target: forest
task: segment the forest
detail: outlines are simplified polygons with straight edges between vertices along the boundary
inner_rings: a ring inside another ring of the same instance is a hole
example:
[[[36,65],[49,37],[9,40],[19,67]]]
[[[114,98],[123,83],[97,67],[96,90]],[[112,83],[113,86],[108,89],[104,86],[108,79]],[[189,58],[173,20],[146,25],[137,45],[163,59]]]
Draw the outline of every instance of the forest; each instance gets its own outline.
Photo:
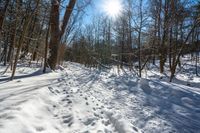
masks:
[[[200,18],[200,0],[0,0],[0,133],[12,133],[16,131],[7,128],[11,126],[15,127],[17,133],[36,133],[34,132],[59,133],[94,133],[130,133],[136,132],[153,133],[165,132],[196,133],[200,132]],[[15,113],[3,113],[8,109],[12,109]],[[91,118],[88,112],[93,112],[96,118]],[[30,125],[35,125],[40,121],[44,122],[39,126],[35,126],[31,127]],[[26,116],[30,116],[26,122],[22,122],[26,119]],[[52,114],[57,116],[55,122],[53,117]],[[37,119],[44,115],[41,121]],[[63,121],[58,125],[57,121]],[[16,112],[21,110],[21,114]],[[26,97],[24,102],[23,96]],[[42,103],[34,107],[38,103]]]
[[[0,61],[5,65],[9,64],[9,69],[13,70],[11,79],[13,79],[17,62],[25,57],[29,56],[29,62],[38,60],[43,61],[44,64],[54,70],[57,64],[62,64],[62,62],[67,60],[84,64],[89,67],[105,67],[113,65],[119,65],[121,69],[124,65],[130,67],[130,70],[134,69],[139,77],[142,77],[142,70],[149,64],[155,64],[159,59],[159,65],[160,73],[164,72],[165,63],[169,61],[170,77],[171,82],[176,72],[177,66],[183,65],[180,58],[185,54],[192,54],[193,60],[196,60],[196,65],[199,60],[199,22],[200,6],[198,1],[190,0],[153,0],[149,1],[141,0],[135,2],[131,0],[124,1],[123,9],[119,16],[112,16],[99,14],[90,18],[90,23],[86,24],[82,24],[87,14],[87,7],[91,5],[92,1],[88,0],[80,2],[76,5],[76,0],[71,0],[67,5],[66,1],[52,1],[40,0],[36,1],[29,0],[25,1],[21,0],[7,0],[1,2],[1,13],[0,24],[1,38]],[[196,66],[196,75],[198,75],[198,67]]]

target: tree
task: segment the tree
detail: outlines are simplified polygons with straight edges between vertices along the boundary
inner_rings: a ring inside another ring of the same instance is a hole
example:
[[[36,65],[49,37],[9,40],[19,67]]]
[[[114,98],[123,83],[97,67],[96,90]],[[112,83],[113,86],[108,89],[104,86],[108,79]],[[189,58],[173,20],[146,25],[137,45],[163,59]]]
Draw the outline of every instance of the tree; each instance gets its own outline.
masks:
[[[18,60],[20,53],[23,42],[26,34],[27,34],[28,28],[30,24],[32,17],[32,16],[35,12],[36,11],[37,11],[40,0],[37,0],[36,3],[35,10],[34,8],[33,12],[29,13],[25,18],[24,24],[22,29],[22,33],[19,39],[18,43],[18,47],[16,53],[14,62],[13,69],[11,77],[11,80],[13,80],[15,73],[17,65]],[[19,6],[19,1],[17,1],[17,5]],[[19,9],[17,10],[20,10],[20,6]]]
[[[60,4],[60,0],[53,0],[52,3],[50,17],[50,24],[51,28],[50,41],[49,48],[50,46],[50,56],[48,60],[48,63],[51,69],[54,70],[55,70],[57,62],[58,56],[59,45],[60,45],[62,37],[63,37],[64,33],[70,18],[70,16],[72,12],[76,2],[76,0],[70,0],[69,3],[66,8],[62,24],[60,30],[60,22],[59,24],[60,18],[60,9],[59,9],[61,2]]]

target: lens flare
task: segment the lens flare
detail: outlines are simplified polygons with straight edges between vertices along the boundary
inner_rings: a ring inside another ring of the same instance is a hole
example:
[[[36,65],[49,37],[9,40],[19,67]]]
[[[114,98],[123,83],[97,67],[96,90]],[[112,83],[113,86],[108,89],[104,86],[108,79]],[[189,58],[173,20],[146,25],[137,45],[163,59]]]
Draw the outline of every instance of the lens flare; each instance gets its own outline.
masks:
[[[111,17],[112,18],[117,18],[119,15],[120,17],[120,15],[122,11],[122,4],[121,0],[105,0],[105,2],[103,4],[103,9],[107,16]]]

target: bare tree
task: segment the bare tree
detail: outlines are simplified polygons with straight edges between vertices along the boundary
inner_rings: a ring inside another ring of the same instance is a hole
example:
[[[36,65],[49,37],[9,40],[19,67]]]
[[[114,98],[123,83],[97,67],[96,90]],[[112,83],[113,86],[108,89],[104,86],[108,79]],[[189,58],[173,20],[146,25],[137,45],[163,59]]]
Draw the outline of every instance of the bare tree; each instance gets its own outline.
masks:
[[[48,63],[51,69],[54,70],[55,70],[57,62],[58,57],[58,53],[59,47],[62,37],[63,36],[68,23],[70,18],[70,16],[72,12],[76,2],[76,0],[70,0],[69,3],[66,8],[62,24],[60,30],[60,22],[59,24],[60,18],[60,8],[59,10],[60,4],[60,0],[53,0],[52,3],[52,5],[50,17],[51,29],[50,42],[49,47],[50,45],[50,56],[48,60]]]

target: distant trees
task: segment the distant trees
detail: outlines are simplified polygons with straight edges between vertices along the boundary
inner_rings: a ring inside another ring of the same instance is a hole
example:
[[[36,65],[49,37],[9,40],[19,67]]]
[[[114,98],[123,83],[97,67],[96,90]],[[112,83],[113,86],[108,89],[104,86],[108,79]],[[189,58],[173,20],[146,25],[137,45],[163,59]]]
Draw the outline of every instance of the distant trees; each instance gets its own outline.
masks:
[[[152,17],[154,21],[154,34],[153,43],[154,45],[156,40],[158,45],[155,48],[159,46],[159,50],[157,54],[159,54],[160,62],[160,72],[163,73],[164,71],[165,63],[168,59],[169,64],[168,65],[171,74],[170,77],[170,81],[173,81],[172,80],[175,75],[177,67],[177,65],[181,66],[181,58],[180,60],[181,55],[187,53],[196,51],[200,52],[199,51],[198,47],[196,50],[189,51],[194,45],[191,40],[193,40],[192,34],[194,33],[194,29],[195,29],[200,26],[196,19],[191,18],[192,15],[195,11],[193,5],[195,3],[190,3],[190,1],[170,0],[171,1],[166,0],[162,1],[163,0],[152,0],[151,3],[151,8]],[[187,8],[186,5],[191,5]],[[198,39],[196,40],[199,40],[199,36]]]
[[[63,62],[63,59],[82,63],[89,67],[102,67],[109,68],[110,65],[116,65],[122,68],[125,66],[142,78],[143,74],[143,70],[147,68],[149,64],[159,65],[160,73],[164,74],[168,69],[170,73],[170,82],[174,78],[178,67],[182,66],[181,57],[185,54],[190,53],[195,60],[196,72],[198,76],[199,54],[200,49],[199,44],[200,22],[200,3],[195,1],[185,0],[152,0],[148,1],[140,0],[128,0],[123,2],[123,11],[114,19],[108,18],[110,17],[103,14],[95,16],[91,22],[85,25],[83,20],[84,16],[84,11],[92,0],[65,0],[67,1],[55,0],[48,1],[44,0],[8,0],[4,1],[0,1],[0,63],[6,66],[12,70],[12,78],[13,80],[18,62],[24,60],[30,64],[33,62],[42,61],[44,66],[44,73],[47,66],[55,71],[57,65]]]
[[[88,27],[93,27],[93,30],[86,29],[90,31],[90,38],[88,42],[86,34],[81,34],[82,37],[77,39],[73,44],[74,48],[80,50],[85,48],[88,50],[83,54],[86,55],[89,53],[88,58],[92,56],[96,58],[96,64],[105,64],[103,65],[117,64],[121,66],[121,69],[124,66],[128,66],[132,70],[137,70],[136,74],[140,77],[142,77],[142,70],[150,63],[156,64],[156,60],[160,61],[159,62],[159,67],[161,75],[165,73],[168,69],[170,72],[170,82],[174,78],[177,68],[177,66],[181,67],[181,55],[188,53],[196,53],[196,73],[198,73],[197,67],[198,63],[199,43],[199,2],[192,2],[188,0],[183,1],[179,0],[152,0],[148,2],[142,0],[130,1],[132,0],[127,0],[123,6],[126,6],[120,16],[119,15],[115,22],[108,18],[103,19],[102,16],[95,16],[100,19],[97,21],[92,21]],[[84,47],[79,47],[78,45],[82,46],[82,44],[76,42],[84,38]],[[107,61],[105,63],[105,57]]]

